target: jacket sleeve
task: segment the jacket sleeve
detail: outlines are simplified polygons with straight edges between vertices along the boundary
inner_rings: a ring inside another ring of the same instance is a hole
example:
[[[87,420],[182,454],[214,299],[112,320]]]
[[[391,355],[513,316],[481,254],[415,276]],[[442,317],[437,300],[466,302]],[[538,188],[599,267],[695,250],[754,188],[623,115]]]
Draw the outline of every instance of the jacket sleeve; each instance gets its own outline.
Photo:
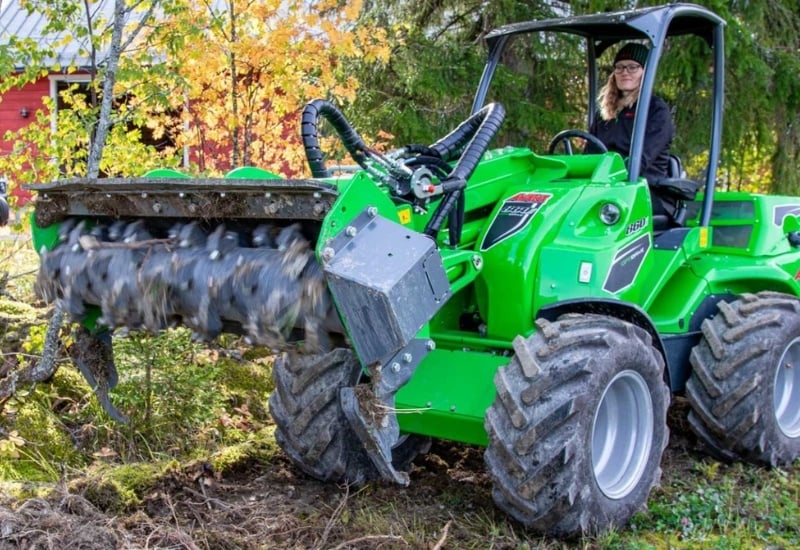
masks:
[[[642,158],[641,170],[644,174],[660,156],[668,151],[674,136],[674,126],[669,107],[665,101],[657,97],[653,97],[648,116]]]
[[[595,154],[603,152],[596,146],[591,142],[587,140],[584,146],[583,154]],[[590,128],[589,129],[589,133],[600,139],[599,130],[599,122],[600,118],[599,114],[596,115]]]

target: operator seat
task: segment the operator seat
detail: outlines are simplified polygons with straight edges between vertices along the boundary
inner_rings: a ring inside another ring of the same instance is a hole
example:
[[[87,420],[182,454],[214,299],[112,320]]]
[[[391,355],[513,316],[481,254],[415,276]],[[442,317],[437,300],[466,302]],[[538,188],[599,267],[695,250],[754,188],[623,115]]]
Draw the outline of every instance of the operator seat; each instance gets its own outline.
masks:
[[[669,156],[669,165],[668,172],[671,179],[685,178],[686,174],[682,166],[682,163],[680,159],[677,155],[670,153]]]
[[[679,157],[670,153],[669,164],[669,174],[665,177],[654,179],[648,182],[650,188],[653,207],[653,218],[654,232],[663,231],[675,227],[682,227],[685,221],[687,210],[687,201],[693,201],[703,183],[693,180],[687,179]]]

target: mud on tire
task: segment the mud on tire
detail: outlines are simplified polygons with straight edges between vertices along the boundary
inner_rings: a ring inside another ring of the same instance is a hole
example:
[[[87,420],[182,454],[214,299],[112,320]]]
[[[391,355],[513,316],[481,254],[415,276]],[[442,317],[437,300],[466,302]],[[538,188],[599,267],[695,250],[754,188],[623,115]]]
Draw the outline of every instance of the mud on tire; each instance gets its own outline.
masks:
[[[485,417],[489,443],[484,458],[494,483],[493,498],[498,506],[532,530],[548,535],[569,536],[597,532],[625,524],[644,503],[661,476],[661,456],[669,438],[665,419],[670,399],[663,375],[663,356],[653,347],[649,333],[622,320],[596,315],[567,315],[552,323],[542,320],[537,321],[539,331],[526,340],[516,339],[514,359],[496,373],[497,398]]]
[[[703,322],[701,342],[692,350],[690,358],[693,371],[686,388],[686,394],[692,408],[688,419],[691,427],[713,455],[729,460],[741,460],[771,466],[788,465],[800,456],[800,299],[775,292],[762,292],[757,294],[745,294],[733,303],[719,302],[717,315]]]
[[[273,365],[273,377],[276,387],[269,400],[270,411],[276,424],[275,436],[278,443],[294,464],[310,476],[322,481],[360,483],[376,477],[377,473],[355,434],[345,418],[339,403],[339,392],[341,388],[356,385],[361,375],[361,368],[352,350],[340,348],[324,354],[314,355],[299,355],[284,353],[277,357]]]
[[[270,412],[276,424],[276,441],[296,466],[309,475],[321,481],[361,483],[380,476],[341,409],[339,395],[341,388],[355,386],[363,374],[360,365],[352,349],[339,348],[325,354],[303,355],[284,353],[277,357],[273,365],[273,379],[276,387],[269,400]],[[413,434],[402,434],[392,451],[394,468],[407,472],[417,455],[427,453],[430,447],[430,438]]]

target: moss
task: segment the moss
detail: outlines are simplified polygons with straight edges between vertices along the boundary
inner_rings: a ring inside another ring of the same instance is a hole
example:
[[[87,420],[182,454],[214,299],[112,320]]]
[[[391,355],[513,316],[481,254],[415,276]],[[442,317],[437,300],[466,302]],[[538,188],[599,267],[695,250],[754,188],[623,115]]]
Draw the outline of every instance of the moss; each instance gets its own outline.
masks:
[[[71,485],[71,490],[81,494],[101,510],[116,513],[124,512],[141,503],[146,494],[154,488],[167,472],[175,470],[179,467],[176,462],[171,461],[157,462],[118,464],[113,465],[96,463],[88,470],[85,476]]]
[[[38,309],[26,303],[15,301],[0,297],[0,313],[11,322],[18,320],[28,323],[34,323],[39,321],[43,314],[43,310]]]
[[[244,470],[255,464],[269,463],[273,460],[279,449],[274,438],[274,426],[269,426],[252,433],[247,441],[222,448],[212,455],[209,460],[214,471],[223,476],[231,472]]]
[[[32,327],[44,326],[46,313],[44,310],[37,309],[26,303],[10,300],[0,297],[0,349],[4,349],[8,350],[26,340]]]
[[[31,498],[43,498],[50,494],[53,490],[54,484],[49,482],[43,483],[39,483],[25,480],[27,481],[6,481],[0,482],[0,494],[3,498],[10,497],[19,500],[25,500]]]
[[[260,347],[250,347],[245,350],[243,354],[243,358],[248,361],[251,361],[265,363],[271,363],[274,358],[274,352],[268,348]]]
[[[269,418],[267,403],[269,395],[274,388],[270,370],[258,362],[239,362],[231,360],[224,360],[220,362],[221,369],[221,377],[219,382],[227,398],[228,403],[231,408],[240,408],[245,405],[254,420],[263,422]]]
[[[106,476],[116,481],[126,488],[134,492],[137,496],[142,497],[156,485],[157,483],[167,472],[177,470],[179,466],[176,461],[166,461],[162,462],[156,462],[136,463],[117,465],[111,468],[106,472]]]
[[[90,397],[95,400],[88,384],[81,373],[74,367],[70,364],[66,364],[57,370],[51,382],[53,393],[62,398],[72,399],[76,401],[83,401]]]
[[[134,492],[125,488],[115,480],[107,479],[84,479],[70,486],[70,490],[80,494],[100,510],[104,512],[115,514],[124,512],[128,509],[140,503],[140,501]]]
[[[7,479],[25,479],[39,481],[56,481],[60,475],[59,466],[82,466],[82,457],[74,448],[72,440],[57,417],[53,413],[49,404],[50,399],[43,395],[43,390],[37,389],[37,395],[20,405],[16,412],[12,427],[26,443],[18,448],[19,458],[8,459],[6,465],[9,469],[1,473]]]
[[[236,392],[253,392],[261,394],[268,394],[272,388],[271,372],[258,362],[250,362],[252,361],[240,362],[229,359],[220,360],[220,365],[223,367],[220,381],[229,391]]]
[[[49,482],[53,482],[58,478],[55,470],[42,468],[40,463],[25,456],[25,450],[16,457],[2,457],[0,467],[0,478],[5,482],[9,482],[30,481],[36,483]]]

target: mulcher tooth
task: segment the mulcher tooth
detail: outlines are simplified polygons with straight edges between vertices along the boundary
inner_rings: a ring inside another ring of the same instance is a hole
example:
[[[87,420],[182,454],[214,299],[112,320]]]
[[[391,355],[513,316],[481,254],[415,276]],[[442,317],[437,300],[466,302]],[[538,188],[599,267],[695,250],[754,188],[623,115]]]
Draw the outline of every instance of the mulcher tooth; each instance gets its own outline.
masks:
[[[126,423],[130,420],[118,410],[111,402],[109,393],[116,385],[118,381],[118,376],[113,358],[113,351],[111,339],[111,332],[106,330],[93,334],[83,327],[79,327],[75,333],[73,343],[68,347],[68,352],[72,360],[96,395],[101,405],[111,418],[122,423]]]

